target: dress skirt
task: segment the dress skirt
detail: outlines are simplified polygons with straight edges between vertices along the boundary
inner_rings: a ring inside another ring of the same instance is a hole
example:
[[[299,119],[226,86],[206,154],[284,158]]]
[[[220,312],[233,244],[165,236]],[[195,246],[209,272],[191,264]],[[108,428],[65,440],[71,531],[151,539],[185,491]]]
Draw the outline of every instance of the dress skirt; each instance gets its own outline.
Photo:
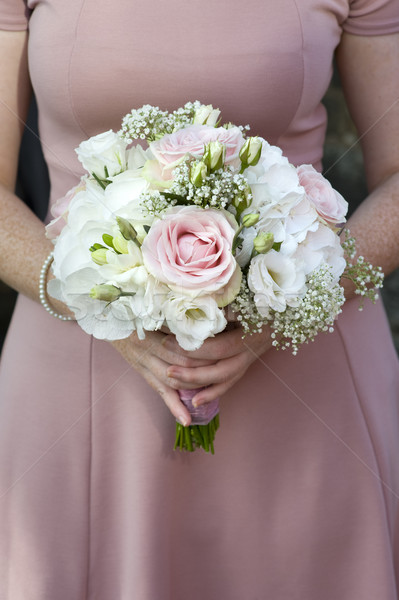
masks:
[[[399,384],[397,360],[382,305],[368,305],[359,313],[357,300],[348,302],[333,334],[319,334],[316,341],[301,348],[297,356],[272,349],[256,360],[238,384],[222,400],[214,457],[199,450],[191,454],[173,451],[174,420],[160,398],[109,343],[88,337],[75,323],[57,321],[35,303],[20,296],[9,332],[0,369],[0,600],[280,600],[396,600],[395,574],[398,570],[399,427]]]

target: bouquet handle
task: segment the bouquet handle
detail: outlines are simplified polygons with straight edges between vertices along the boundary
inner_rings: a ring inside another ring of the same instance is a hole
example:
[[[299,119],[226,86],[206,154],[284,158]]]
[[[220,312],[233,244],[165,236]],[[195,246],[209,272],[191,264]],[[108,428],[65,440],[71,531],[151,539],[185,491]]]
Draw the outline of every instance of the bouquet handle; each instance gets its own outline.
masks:
[[[192,419],[191,425],[185,427],[177,421],[176,424],[176,436],[174,449],[178,448],[181,450],[194,451],[196,447],[201,447],[207,452],[214,454],[214,441],[216,432],[219,426],[219,398],[197,407],[193,406],[192,401],[194,397],[203,387],[190,390],[178,390],[179,396],[182,402],[188,410]]]

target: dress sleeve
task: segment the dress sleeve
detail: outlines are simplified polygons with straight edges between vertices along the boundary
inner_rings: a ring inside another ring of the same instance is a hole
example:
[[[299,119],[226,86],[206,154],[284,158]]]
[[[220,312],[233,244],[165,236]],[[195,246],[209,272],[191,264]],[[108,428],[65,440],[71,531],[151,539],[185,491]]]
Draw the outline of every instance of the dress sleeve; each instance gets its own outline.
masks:
[[[399,32],[399,0],[349,0],[349,14],[342,26],[344,31],[351,34],[360,35],[381,35]]]
[[[28,26],[30,11],[27,6],[26,0],[0,0],[0,30],[21,31],[26,30]]]

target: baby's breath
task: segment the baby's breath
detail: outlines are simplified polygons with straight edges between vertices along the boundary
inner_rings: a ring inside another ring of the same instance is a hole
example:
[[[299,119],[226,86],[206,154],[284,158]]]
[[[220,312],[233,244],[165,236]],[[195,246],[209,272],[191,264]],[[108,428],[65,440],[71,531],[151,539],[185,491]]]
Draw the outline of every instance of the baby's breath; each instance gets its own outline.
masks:
[[[342,286],[333,283],[332,268],[326,265],[309,275],[307,283],[307,291],[297,307],[287,307],[284,312],[271,311],[271,320],[270,325],[273,331],[272,336],[273,340],[272,344],[277,348],[284,349],[291,347],[293,354],[296,354],[300,345],[314,340],[315,336],[321,331],[333,331],[334,320],[341,312],[341,308],[345,300]]]
[[[361,299],[359,310],[362,310],[365,298],[370,299],[374,304],[378,298],[378,289],[383,287],[384,276],[381,267],[375,267],[362,256],[359,255],[355,263],[354,260],[356,253],[356,248],[355,239],[350,236],[349,230],[345,230],[345,239],[341,244],[344,249],[345,253],[349,259],[342,277],[346,278],[352,281],[356,287],[355,292]]]
[[[139,202],[143,209],[144,214],[155,216],[158,216],[168,208],[175,205],[177,203],[175,199],[166,198],[161,192],[157,191],[152,191],[140,194]]]
[[[235,173],[233,167],[225,167],[207,175],[202,185],[198,187],[190,182],[190,170],[198,161],[184,162],[173,171],[174,183],[170,190],[171,193],[184,197],[186,204],[192,204],[197,205],[203,208],[212,208],[221,209],[233,205],[234,201],[241,196],[247,193],[247,202],[251,203],[247,191],[248,187],[245,176]]]
[[[151,142],[186,126],[192,123],[195,111],[201,106],[200,102],[196,101],[187,103],[183,107],[179,108],[172,113],[161,110],[158,106],[144,105],[138,109],[134,109],[129,113],[123,117],[121,129],[118,134],[129,143],[136,139],[146,140]]]
[[[236,318],[240,322],[244,336],[262,332],[262,328],[266,321],[259,313],[256,308],[253,294],[249,288],[247,282],[246,277],[243,277],[241,283],[240,290],[233,302],[230,305],[231,310],[237,315]]]

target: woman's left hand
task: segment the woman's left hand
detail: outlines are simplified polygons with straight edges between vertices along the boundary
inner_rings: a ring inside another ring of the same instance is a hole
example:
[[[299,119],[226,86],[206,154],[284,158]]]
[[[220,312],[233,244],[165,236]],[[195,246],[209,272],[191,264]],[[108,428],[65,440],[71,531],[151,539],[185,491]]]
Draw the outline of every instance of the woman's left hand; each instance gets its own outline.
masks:
[[[213,338],[206,340],[199,350],[188,352],[181,349],[173,335],[166,336],[164,344],[167,349],[191,358],[205,359],[215,361],[213,365],[202,367],[183,367],[175,365],[168,367],[167,372],[170,387],[177,389],[192,389],[206,387],[193,398],[193,404],[197,406],[211,401],[225,394],[244,374],[250,365],[273,346],[269,327],[264,327],[263,332],[247,336],[243,339],[243,332],[241,326],[220,333]]]

